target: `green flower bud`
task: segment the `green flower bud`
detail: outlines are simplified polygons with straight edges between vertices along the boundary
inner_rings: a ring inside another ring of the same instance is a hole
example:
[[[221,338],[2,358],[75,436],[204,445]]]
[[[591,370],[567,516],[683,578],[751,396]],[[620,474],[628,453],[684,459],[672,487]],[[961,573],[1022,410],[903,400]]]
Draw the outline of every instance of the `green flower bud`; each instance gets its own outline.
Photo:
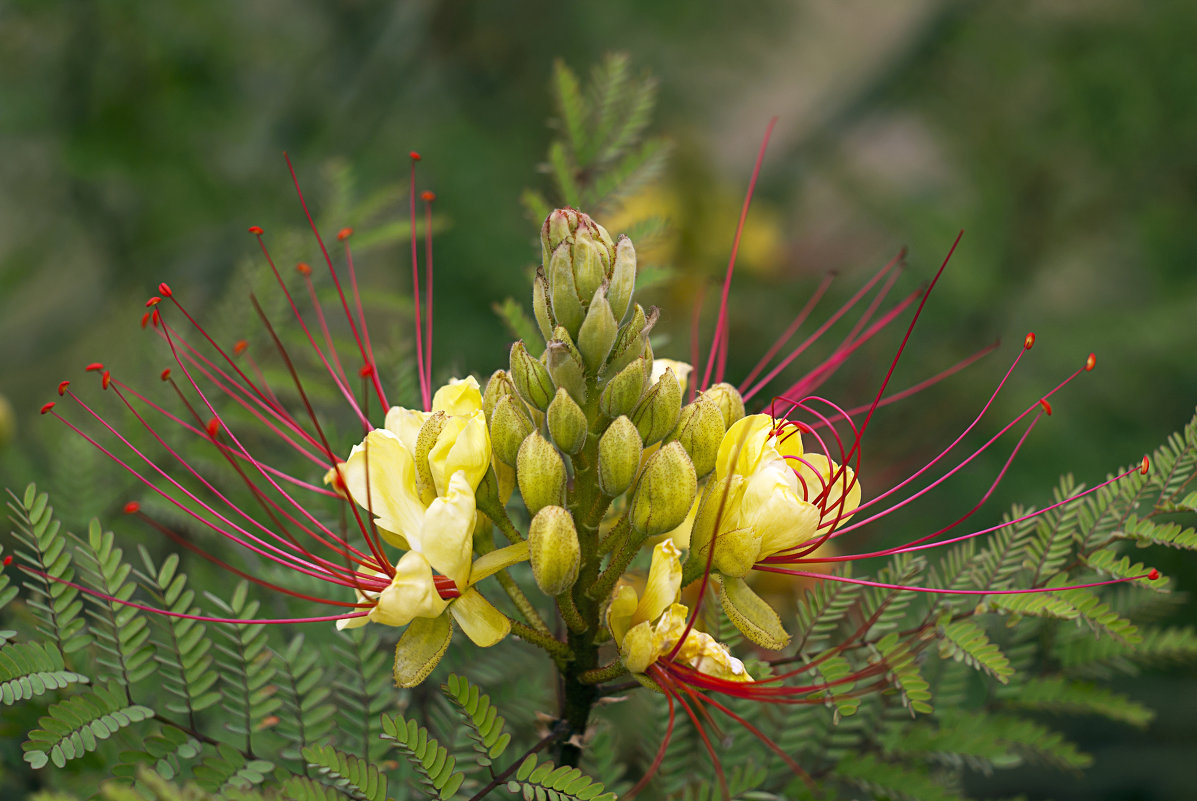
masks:
[[[579,221],[580,213],[571,208],[554,210],[546,219],[541,230],[542,256],[543,261],[547,262],[552,251],[576,231]]]
[[[517,391],[522,398],[537,409],[543,411],[551,400],[555,392],[555,385],[545,365],[531,356],[522,340],[513,344],[510,354],[510,375]]]
[[[755,563],[760,550],[760,534],[749,528],[736,528],[733,516],[744,490],[745,484],[743,477],[733,474],[722,480],[711,480],[707,484],[693,523],[690,542],[691,557],[704,565],[713,539],[715,543],[715,551],[712,561],[714,569],[725,576],[740,577],[747,575]]]
[[[648,359],[640,358],[633,361],[609,381],[600,395],[599,404],[600,412],[609,418],[613,418],[631,413],[643,395],[651,372],[651,367]]]
[[[648,459],[632,498],[629,510],[629,519],[634,529],[642,536],[654,536],[674,529],[685,519],[696,496],[697,480],[693,464],[679,443],[675,442],[664,446]]]
[[[632,299],[637,269],[636,253],[631,240],[626,236],[621,236],[616,246],[616,252],[609,290],[608,297],[614,315],[617,322],[622,321]]]
[[[697,475],[701,478],[708,474],[715,466],[720,445],[725,432],[722,414],[715,404],[703,396],[682,408],[676,428],[665,440],[665,442],[678,441],[690,456],[694,464]]]
[[[552,253],[547,269],[552,313],[559,325],[565,327],[572,334],[576,333],[584,317],[584,310],[575,285],[570,243],[564,241]]]
[[[575,346],[566,329],[560,326],[554,330],[554,339],[547,344],[546,355],[547,369],[557,387],[563,387],[580,403],[586,401],[586,374],[582,355]]]
[[[587,418],[583,411],[564,388],[559,388],[555,397],[548,407],[546,418],[548,429],[553,440],[559,449],[570,454],[577,454],[585,443],[587,435]]]
[[[725,430],[745,416],[745,407],[743,399],[735,387],[727,383],[721,383],[711,386],[701,395],[715,404],[722,414]]]
[[[500,399],[505,396],[514,397],[519,403],[519,407],[525,411],[522,400],[520,400],[510,376],[506,370],[496,370],[487,382],[483,395],[483,407],[484,415],[488,425],[491,423],[495,407]]]
[[[516,467],[517,481],[521,495],[530,514],[534,514],[546,506],[559,505],[563,502],[566,474],[564,463],[556,448],[535,430],[525,438],[518,451]]]
[[[417,490],[423,503],[428,504],[437,497],[435,484],[428,461],[428,455],[435,445],[446,422],[446,414],[442,411],[438,411],[426,419],[418,432],[414,457],[416,472],[416,482]]]
[[[573,259],[574,281],[579,298],[585,303],[598,290],[605,278],[603,259],[606,253],[602,245],[595,243],[588,233],[579,231],[574,244],[572,253]]]
[[[567,510],[559,506],[551,505],[543,508],[533,517],[528,534],[529,552],[532,571],[537,585],[547,596],[555,597],[572,587],[577,578],[580,562],[580,546],[573,518]]]
[[[534,315],[542,336],[547,342],[551,337],[554,324],[550,310],[550,300],[548,292],[548,282],[543,268],[538,268],[533,285],[533,305]]]
[[[604,495],[612,497],[622,494],[631,484],[635,477],[639,467],[643,447],[637,429],[627,416],[620,416],[610,424],[599,440],[598,449],[598,477],[600,489]]]
[[[593,295],[586,317],[579,330],[578,339],[578,348],[591,375],[596,374],[604,362],[615,340],[618,328],[604,289],[600,287]]]
[[[667,368],[656,384],[648,390],[631,416],[632,421],[636,426],[646,447],[660,441],[676,427],[680,415],[682,395],[680,385],[671,368]]]
[[[612,347],[605,374],[611,375],[621,370],[634,359],[645,355],[649,334],[659,318],[659,310],[653,307],[646,313],[643,308],[636,304],[631,318],[620,330]]]
[[[533,430],[534,426],[522,407],[522,403],[514,396],[503,396],[496,405],[490,428],[491,445],[494,455],[503,463],[514,466],[516,464],[521,444]]]

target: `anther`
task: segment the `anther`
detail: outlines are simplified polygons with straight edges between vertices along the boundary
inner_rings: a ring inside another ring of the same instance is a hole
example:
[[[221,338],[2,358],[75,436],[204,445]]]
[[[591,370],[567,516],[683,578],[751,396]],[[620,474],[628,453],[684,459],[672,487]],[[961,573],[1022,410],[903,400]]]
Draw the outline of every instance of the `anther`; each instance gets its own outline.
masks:
[[[104,365],[98,362],[94,362],[89,364],[85,367],[85,371],[101,371],[104,369]]]
[[[311,267],[307,264],[303,262],[299,262],[296,266],[296,270],[303,275],[310,275],[311,271]]]
[[[212,418],[207,422],[206,428],[210,436],[214,438],[217,436],[220,430],[220,421],[216,418]]]
[[[142,316],[140,325],[142,329],[146,328],[151,316],[151,312],[145,312]]]
[[[102,389],[106,390],[110,383],[110,371],[106,370],[102,373],[101,379]]]
[[[160,380],[166,381],[170,378],[171,372],[171,368],[164,368],[160,374]]]
[[[41,407],[40,412],[43,415],[47,413],[55,406],[55,402],[48,402]]]
[[[6,555],[3,559],[3,565],[7,567],[12,564],[13,560],[13,555]]]
[[[1147,475],[1149,471],[1150,467],[1150,463],[1149,458],[1145,455],[1143,458],[1140,470],[1141,475]]]
[[[256,236],[261,236],[264,232],[262,227],[256,225],[248,227],[248,232]]]
[[[1152,568],[1147,575],[1147,578],[1152,581],[1159,580],[1160,576],[1158,569]]]
[[[1094,353],[1090,353],[1085,363],[1084,367],[1085,371],[1091,371],[1094,369],[1096,361],[1096,357]]]
[[[424,191],[421,195],[422,200],[429,203],[435,201],[436,197],[435,193],[431,191]]]
[[[1039,404],[1042,408],[1046,414],[1050,416],[1052,413],[1052,407],[1048,400],[1045,397],[1044,399],[1040,399]]]
[[[233,348],[234,354],[239,355],[248,347],[248,343],[246,339],[241,339],[235,343]]]
[[[160,323],[160,315],[157,309],[153,309],[151,316],[151,323],[156,329]]]
[[[368,378],[374,376],[374,366],[370,364],[362,366],[359,370],[359,375],[364,378]]]
[[[340,230],[337,235],[338,241],[343,241],[349,238],[353,233],[353,228],[349,227],[345,227]]]
[[[411,151],[409,155],[412,161],[417,161],[421,160],[421,155],[415,151]]]
[[[164,282],[159,284],[159,293],[164,297],[170,297],[173,293],[172,288],[166,283]]]
[[[1028,350],[1032,348],[1035,342],[1035,336],[1034,332],[1029,332],[1024,339],[1024,348]]]
[[[64,396],[67,387],[69,386],[70,382],[69,380],[65,380],[60,382],[58,386],[58,393],[60,396]]]
[[[162,298],[158,296],[153,296],[147,300],[145,304],[147,308],[151,308],[157,306],[161,302]]]
[[[137,513],[140,509],[140,504],[136,501],[129,501],[124,505],[123,510],[125,514],[133,514]]]

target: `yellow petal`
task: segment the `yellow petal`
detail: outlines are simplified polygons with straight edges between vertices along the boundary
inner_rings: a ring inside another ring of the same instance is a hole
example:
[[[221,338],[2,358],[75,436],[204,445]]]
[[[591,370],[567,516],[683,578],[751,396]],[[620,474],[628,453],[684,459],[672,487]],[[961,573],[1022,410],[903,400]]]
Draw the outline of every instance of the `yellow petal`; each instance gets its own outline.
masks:
[[[670,359],[653,359],[649,385],[655,384],[665,373],[666,369],[671,369],[680,386],[683,394],[687,391],[689,376],[694,368],[688,363]]]
[[[471,568],[468,584],[473,585],[490,576],[517,563],[529,560],[529,542],[522,541],[491,552],[482,556],[474,562]]]
[[[377,604],[370,614],[370,620],[392,626],[404,626],[416,618],[430,618],[439,616],[449,604],[441,598],[434,585],[432,567],[422,554],[410,550],[396,564],[396,572],[389,586],[379,594]]]
[[[400,638],[397,644],[393,674],[396,685],[400,687],[414,687],[423,681],[437,665],[449,646],[452,634],[452,625],[448,615],[429,619],[420,618],[413,621]]]
[[[465,587],[469,579],[473,544],[472,537],[476,513],[474,493],[463,473],[459,471],[450,479],[447,494],[434,500],[428,507],[418,539],[409,536],[413,550],[422,553],[436,571],[450,578],[460,587]]]
[[[464,471],[471,490],[475,490],[489,467],[492,457],[490,440],[484,413],[478,411],[467,415],[448,418],[427,457],[437,494],[443,496],[447,490],[448,479],[459,471]]]
[[[749,475],[755,471],[764,453],[773,425],[772,419],[766,414],[749,415],[733,424],[724,435],[719,448],[716,465],[716,477],[722,479],[733,473],[741,475]]]
[[[477,380],[472,376],[468,376],[464,379],[451,379],[449,383],[437,390],[433,398],[432,411],[444,411],[450,415],[469,415],[482,409],[482,397]]]
[[[388,412],[385,419],[384,427],[398,436],[408,452],[414,454],[419,431],[430,415],[426,412],[399,407],[392,407]]]
[[[756,473],[749,481],[742,501],[741,520],[760,536],[760,551],[757,560],[801,544],[815,535],[819,519],[818,509],[795,493],[793,485],[797,483],[793,473],[783,460],[777,459],[767,468]]]
[[[607,624],[616,643],[621,645],[631,623],[632,617],[638,604],[638,597],[634,588],[627,584],[618,584],[606,613]]]
[[[626,632],[621,645],[621,652],[624,664],[631,673],[643,673],[657,658],[657,643],[651,624],[647,621],[643,621]]]
[[[470,588],[450,604],[449,611],[453,618],[475,645],[482,647],[490,647],[502,640],[511,630],[510,620],[491,604],[475,588]]]
[[[731,655],[727,648],[718,642],[710,635],[704,632],[691,631],[676,657],[678,661],[686,663],[703,674],[726,680],[747,682],[752,680],[741,660]]]
[[[821,454],[808,454],[803,457],[803,462],[792,463],[799,478],[799,495],[805,482],[806,499],[812,502],[823,492],[825,487],[830,484],[825,501],[819,504],[825,510],[822,515],[823,521],[835,520],[838,515],[840,525],[846,522],[858,508],[862,495],[862,490],[853,470],[847,467],[836,477],[841,467]],[[843,509],[839,506],[842,497]]]
[[[665,540],[654,547],[649,574],[643,594],[633,616],[633,623],[654,620],[678,599],[681,587],[682,569],[680,561],[680,551],[671,540]]]
[[[420,531],[425,510],[419,500],[416,488],[414,462],[410,453],[403,445],[398,436],[386,429],[378,429],[369,433],[364,441],[354,448],[348,460],[341,468],[341,474],[348,492],[358,505],[371,511],[381,527],[410,539]]]

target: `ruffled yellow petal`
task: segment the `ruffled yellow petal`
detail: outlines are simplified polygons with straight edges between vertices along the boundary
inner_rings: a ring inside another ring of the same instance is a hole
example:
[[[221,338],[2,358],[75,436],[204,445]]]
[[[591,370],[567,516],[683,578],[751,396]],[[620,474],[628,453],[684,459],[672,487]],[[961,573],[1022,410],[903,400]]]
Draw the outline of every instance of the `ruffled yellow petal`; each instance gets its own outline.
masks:
[[[379,526],[387,532],[395,532],[409,540],[420,531],[425,510],[418,495],[414,462],[410,453],[403,445],[398,436],[386,429],[378,429],[369,433],[364,441],[354,448],[348,460],[339,469],[348,493],[359,506],[372,512]]]
[[[689,377],[694,368],[688,363],[670,359],[654,359],[650,376],[650,386],[658,381],[665,373],[667,369],[671,369],[680,386],[683,393],[687,392]]]
[[[387,413],[385,420],[384,427],[399,437],[408,452],[414,454],[419,431],[430,415],[426,412],[399,407],[392,407]]]
[[[716,477],[722,479],[730,474],[749,475],[755,471],[763,456],[773,427],[773,421],[768,415],[759,414],[747,416],[733,424],[725,434],[721,442],[716,461]]]
[[[627,584],[620,584],[616,588],[606,614],[608,626],[616,643],[621,645],[629,628],[632,624],[632,618],[638,604],[638,595],[634,588]]]
[[[490,465],[492,455],[489,435],[484,414],[481,410],[466,415],[449,417],[428,454],[428,464],[438,496],[447,492],[448,479],[459,472],[465,472],[471,491],[476,489]]]
[[[450,604],[449,611],[453,618],[474,644],[483,647],[490,647],[502,640],[511,630],[510,620],[491,604],[475,588],[470,588]]]
[[[650,622],[644,621],[630,628],[624,636],[621,643],[621,653],[624,664],[631,673],[643,673],[658,657],[659,644],[654,631]]]
[[[434,585],[432,568],[427,559],[420,553],[408,551],[395,566],[396,573],[389,586],[379,594],[377,604],[369,616],[372,621],[392,626],[408,625],[415,617],[428,618],[437,617],[447,609],[448,602],[441,598]]]
[[[408,539],[414,551],[422,554],[436,571],[450,578],[460,587],[466,586],[469,580],[473,542],[472,537],[476,513],[474,493],[463,473],[459,471],[450,479],[447,494],[434,500],[429,506],[424,517],[418,538],[409,534]]]
[[[678,599],[681,587],[682,571],[680,560],[680,551],[671,540],[665,540],[654,547],[649,574],[643,594],[633,615],[633,623],[654,620]]]
[[[437,390],[433,398],[432,407],[432,412],[443,411],[450,415],[469,415],[482,409],[482,398],[478,382],[473,376],[468,376],[464,379],[451,379],[449,383]]]
[[[470,573],[469,584],[473,585],[492,575],[517,563],[529,559],[530,549],[528,541],[522,541],[496,550],[482,556],[473,563]]]
[[[836,477],[841,467],[821,454],[807,454],[802,461],[794,463],[799,480],[799,493],[803,492],[803,482],[805,482],[806,499],[813,502],[830,484],[826,501],[820,504],[825,511],[823,515],[824,520],[834,520],[838,517],[840,526],[848,521],[859,506],[862,495],[860,483],[856,479],[854,471],[847,467]],[[838,505],[843,498],[843,509]]]

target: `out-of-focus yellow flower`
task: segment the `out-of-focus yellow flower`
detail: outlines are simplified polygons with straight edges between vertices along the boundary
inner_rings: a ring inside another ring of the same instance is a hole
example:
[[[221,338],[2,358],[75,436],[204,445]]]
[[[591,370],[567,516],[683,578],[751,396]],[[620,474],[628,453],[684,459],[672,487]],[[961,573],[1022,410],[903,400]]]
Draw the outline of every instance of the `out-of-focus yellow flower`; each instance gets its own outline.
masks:
[[[685,633],[685,637],[672,660],[687,665],[709,676],[732,681],[752,681],[743,664],[707,633],[693,630],[686,632],[688,609],[677,602],[680,594],[682,574],[680,552],[671,540],[665,539],[654,547],[649,575],[642,596],[630,584],[621,584],[617,587],[607,611],[607,623],[627,669],[633,673],[642,674],[656,661],[670,654]]]

